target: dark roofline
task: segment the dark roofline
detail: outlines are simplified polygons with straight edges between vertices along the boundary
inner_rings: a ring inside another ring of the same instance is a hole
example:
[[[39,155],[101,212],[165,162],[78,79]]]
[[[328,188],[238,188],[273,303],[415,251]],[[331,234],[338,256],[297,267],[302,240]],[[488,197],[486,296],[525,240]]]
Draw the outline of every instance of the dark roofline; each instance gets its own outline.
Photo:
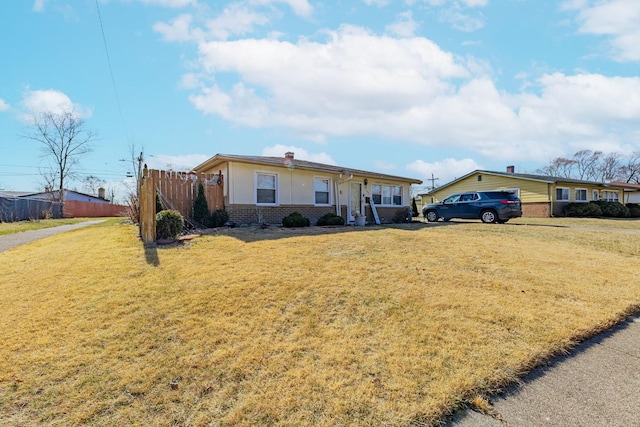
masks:
[[[398,180],[410,182],[421,185],[422,181],[418,179],[378,173],[340,166],[336,166],[296,159],[290,159],[283,157],[251,156],[240,155],[217,154],[194,168],[196,172],[203,169],[207,169],[213,167],[217,164],[227,161],[232,161],[244,163],[275,166],[289,168],[291,167],[305,170],[318,171],[336,174],[353,174],[372,178]]]
[[[46,191],[26,193],[23,196],[19,196],[22,197],[27,198],[31,196],[45,195],[49,195],[58,194],[59,190],[55,189],[56,190]],[[65,194],[68,193],[73,193],[79,195],[96,199],[109,201],[108,199],[102,198],[101,197],[73,190],[65,189],[64,190]]]
[[[517,173],[503,172],[483,170],[474,170],[474,171],[443,185],[425,193],[421,193],[418,195],[429,195],[441,190],[465,179],[475,174],[485,174],[503,177],[520,179],[532,181],[536,181],[551,184],[565,183],[574,184],[579,184],[609,188],[612,187],[622,188],[624,186],[613,183],[606,183],[594,181],[579,180],[577,179],[552,176],[531,174]]]

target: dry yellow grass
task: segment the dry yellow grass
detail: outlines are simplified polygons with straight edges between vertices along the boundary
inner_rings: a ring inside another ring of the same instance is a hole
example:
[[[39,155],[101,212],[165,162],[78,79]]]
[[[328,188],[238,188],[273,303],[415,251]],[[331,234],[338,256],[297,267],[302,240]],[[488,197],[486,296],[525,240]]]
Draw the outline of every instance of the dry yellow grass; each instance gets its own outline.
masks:
[[[0,420],[9,425],[234,425],[339,425],[429,425],[460,404],[512,381],[541,361],[571,347],[576,341],[612,325],[640,307],[640,282],[637,275],[640,232],[602,229],[604,221],[582,228],[549,227],[541,223],[496,225],[465,223],[436,227],[419,223],[395,227],[289,230],[234,229],[196,239],[182,246],[143,249],[134,227],[111,222],[74,231],[0,254],[0,337]]]

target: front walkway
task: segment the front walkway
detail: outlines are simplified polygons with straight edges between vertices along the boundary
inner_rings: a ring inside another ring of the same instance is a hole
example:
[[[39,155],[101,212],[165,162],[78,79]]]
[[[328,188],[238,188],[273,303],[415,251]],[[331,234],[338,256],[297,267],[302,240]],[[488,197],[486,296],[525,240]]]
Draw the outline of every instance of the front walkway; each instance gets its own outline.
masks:
[[[102,222],[105,220],[91,220],[82,223],[70,224],[47,228],[36,230],[32,230],[9,234],[0,236],[0,252],[2,252],[17,246],[64,232],[84,227]]]

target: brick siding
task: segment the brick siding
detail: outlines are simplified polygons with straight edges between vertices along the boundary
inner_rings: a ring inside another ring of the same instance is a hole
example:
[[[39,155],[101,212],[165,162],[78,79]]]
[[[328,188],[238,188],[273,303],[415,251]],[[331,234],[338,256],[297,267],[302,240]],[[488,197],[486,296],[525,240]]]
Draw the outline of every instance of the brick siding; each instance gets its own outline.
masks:
[[[277,206],[273,207],[269,206],[264,206],[258,207],[254,205],[229,205],[225,208],[229,216],[229,221],[233,222],[239,225],[248,225],[259,224],[261,220],[264,223],[274,225],[282,225],[282,219],[293,212],[297,212],[310,219],[311,225],[315,225],[320,217],[328,213],[335,213],[335,206],[329,206],[319,207],[304,205]],[[381,223],[393,223],[397,211],[407,212],[407,207],[396,208],[384,207],[378,207],[377,210]],[[366,204],[365,213],[367,223],[374,224],[375,220],[370,206]],[[347,224],[347,214],[346,207],[342,205],[341,214]]]
[[[311,224],[315,225],[320,217],[328,213],[335,213],[335,208],[330,206],[323,207],[307,206],[303,205],[297,206],[264,206],[258,207],[254,205],[232,205],[225,207],[229,216],[229,221],[234,222],[239,225],[259,224],[260,222],[273,225],[281,225],[283,218],[294,212],[298,212],[310,220]]]
[[[550,202],[539,202],[537,203],[522,203],[523,217],[538,217],[542,218],[551,216],[550,211]]]

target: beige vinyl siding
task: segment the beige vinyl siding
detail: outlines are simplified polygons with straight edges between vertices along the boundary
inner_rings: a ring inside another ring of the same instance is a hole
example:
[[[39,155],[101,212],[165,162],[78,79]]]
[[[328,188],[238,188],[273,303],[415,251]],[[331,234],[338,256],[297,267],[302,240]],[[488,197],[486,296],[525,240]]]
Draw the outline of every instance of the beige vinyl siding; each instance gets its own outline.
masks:
[[[475,174],[461,181],[436,192],[433,194],[437,202],[452,194],[462,192],[512,189],[516,188],[520,189],[520,199],[527,202],[548,202],[550,197],[549,190],[549,183],[505,177],[479,173],[481,174]],[[482,175],[482,180],[478,181],[478,175]],[[423,203],[427,203],[431,201],[427,201],[423,201]]]
[[[400,186],[402,190],[402,206],[407,207],[411,206],[410,189],[410,183],[405,181],[380,179],[354,175],[352,179],[346,180],[346,176],[341,177],[337,174],[317,171],[238,162],[226,162],[216,165],[215,170],[205,170],[205,172],[217,173],[221,170],[225,178],[225,200],[228,205],[255,205],[255,182],[256,172],[273,173],[277,175],[278,206],[295,205],[315,206],[315,195],[314,182],[315,178],[324,178],[329,180],[330,203],[335,206],[336,200],[335,186],[336,182],[343,182],[338,187],[338,196],[340,205],[344,206],[348,203],[351,183],[358,183],[362,184],[363,197],[371,197],[371,189],[374,184],[389,186]],[[363,185],[366,177],[368,185]]]

